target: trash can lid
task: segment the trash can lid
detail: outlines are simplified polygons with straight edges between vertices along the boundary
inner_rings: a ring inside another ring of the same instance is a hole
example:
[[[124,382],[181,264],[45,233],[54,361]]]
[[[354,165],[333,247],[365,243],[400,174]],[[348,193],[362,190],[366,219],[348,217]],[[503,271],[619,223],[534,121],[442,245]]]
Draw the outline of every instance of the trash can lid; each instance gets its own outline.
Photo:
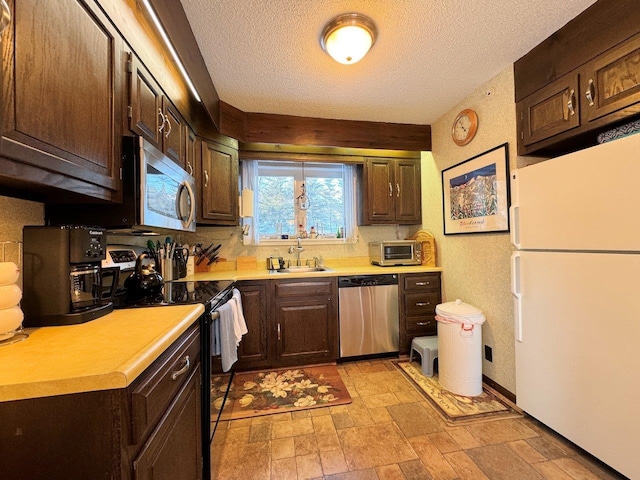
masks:
[[[480,309],[472,305],[464,303],[460,299],[456,299],[456,301],[443,303],[436,306],[436,314],[449,320],[453,320],[462,323],[467,323],[482,324],[486,318]]]

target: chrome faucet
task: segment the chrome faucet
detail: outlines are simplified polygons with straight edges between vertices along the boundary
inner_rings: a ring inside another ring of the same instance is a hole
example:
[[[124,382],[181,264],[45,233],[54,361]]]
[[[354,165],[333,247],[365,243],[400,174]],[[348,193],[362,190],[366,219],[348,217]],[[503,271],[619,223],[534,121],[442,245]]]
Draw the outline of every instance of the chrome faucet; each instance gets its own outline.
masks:
[[[303,246],[302,248],[301,242],[301,238],[297,238],[297,246],[293,246],[289,247],[288,252],[290,254],[296,253],[297,255],[296,266],[301,266],[300,255],[301,252],[305,250]]]

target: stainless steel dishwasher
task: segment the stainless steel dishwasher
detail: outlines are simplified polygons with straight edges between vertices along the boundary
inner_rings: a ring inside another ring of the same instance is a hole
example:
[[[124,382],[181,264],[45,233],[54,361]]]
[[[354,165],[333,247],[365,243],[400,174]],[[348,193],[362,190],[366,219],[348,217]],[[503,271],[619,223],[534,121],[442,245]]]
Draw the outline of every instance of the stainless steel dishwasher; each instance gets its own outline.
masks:
[[[386,353],[398,352],[399,340],[398,281],[398,276],[393,274],[338,277],[339,296],[340,358]]]

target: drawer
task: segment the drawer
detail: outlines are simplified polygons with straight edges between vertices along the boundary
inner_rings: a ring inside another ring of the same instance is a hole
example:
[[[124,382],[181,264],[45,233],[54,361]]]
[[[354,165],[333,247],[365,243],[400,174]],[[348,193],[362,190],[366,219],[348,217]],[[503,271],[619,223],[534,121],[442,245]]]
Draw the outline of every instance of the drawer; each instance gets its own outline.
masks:
[[[131,387],[132,429],[132,444],[139,444],[146,434],[158,421],[164,413],[186,380],[200,363],[200,336],[199,325],[196,324],[186,332],[155,362],[151,365]]]
[[[275,290],[274,294],[276,298],[288,298],[305,297],[324,296],[331,297],[334,291],[335,279],[329,279],[325,280],[319,280],[307,281],[295,280],[290,282],[276,281],[274,285]]]
[[[437,322],[434,316],[418,316],[416,317],[407,317],[405,320],[405,325],[407,332],[412,333],[431,334],[435,335],[437,332]]]
[[[440,300],[440,297],[438,293],[405,293],[404,298],[405,316],[426,315],[431,315],[435,314],[435,309]]]
[[[403,285],[405,291],[429,291],[440,292],[440,273],[426,273],[428,274],[409,275],[405,275]]]

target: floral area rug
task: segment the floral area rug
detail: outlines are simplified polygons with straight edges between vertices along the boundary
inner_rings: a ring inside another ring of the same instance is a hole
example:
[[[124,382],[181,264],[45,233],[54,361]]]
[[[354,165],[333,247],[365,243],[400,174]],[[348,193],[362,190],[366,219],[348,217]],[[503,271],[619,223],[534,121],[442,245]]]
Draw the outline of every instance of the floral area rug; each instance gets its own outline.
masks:
[[[224,400],[224,392],[227,387],[228,377],[213,376],[211,389],[212,393],[211,408],[212,417],[217,416],[222,408],[221,420],[230,420],[297,410],[347,404],[352,401],[335,365],[324,365],[311,367],[242,373],[236,374],[230,387],[226,403]]]
[[[494,419],[503,419],[511,417],[521,417],[520,413],[510,405],[508,401],[501,398],[497,392],[493,392],[490,388],[483,384],[483,391],[480,395],[471,397],[458,395],[446,390],[439,384],[437,374],[429,378],[422,373],[420,364],[415,362],[401,361],[393,363],[412,383],[435,408],[441,415],[447,423],[459,425],[463,423]]]

